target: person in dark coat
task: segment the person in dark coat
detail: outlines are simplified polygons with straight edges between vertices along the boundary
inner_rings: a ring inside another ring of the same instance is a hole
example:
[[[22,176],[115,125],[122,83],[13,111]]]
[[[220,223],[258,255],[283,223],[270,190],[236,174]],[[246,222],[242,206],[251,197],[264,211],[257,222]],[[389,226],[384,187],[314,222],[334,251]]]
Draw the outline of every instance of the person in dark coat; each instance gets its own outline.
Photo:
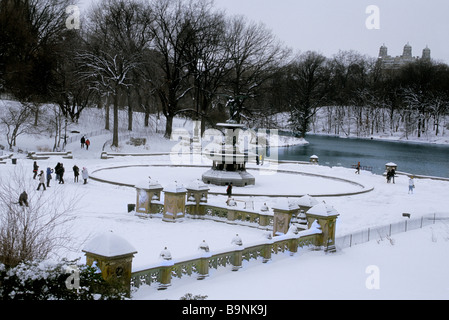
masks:
[[[28,196],[25,190],[21,195],[20,193],[19,200],[19,205],[21,206],[25,205],[26,207],[30,206],[28,204]]]
[[[33,168],[33,172],[34,174],[33,179],[36,179],[36,177],[38,173],[39,166],[38,166],[36,161],[34,161]]]
[[[391,172],[391,179],[393,183],[394,185],[395,183],[395,178],[396,172],[394,168],[392,168],[390,172]]]
[[[232,181],[228,186],[226,192],[229,198],[230,197],[232,196]]]
[[[60,178],[59,180],[59,175],[61,163],[58,162],[54,169],[55,174],[56,176],[56,180],[58,180],[59,182]]]
[[[65,168],[64,168],[62,163],[61,162],[58,170],[59,178],[59,184],[64,184],[64,180],[63,177],[65,170]]]
[[[79,167],[76,165],[74,165],[73,168],[74,178],[74,182],[78,182],[79,171]]]
[[[354,173],[359,174],[360,174],[361,166],[359,161],[356,167],[356,172]]]
[[[85,143],[85,137],[83,136],[80,141],[81,143],[81,147],[83,150]]]

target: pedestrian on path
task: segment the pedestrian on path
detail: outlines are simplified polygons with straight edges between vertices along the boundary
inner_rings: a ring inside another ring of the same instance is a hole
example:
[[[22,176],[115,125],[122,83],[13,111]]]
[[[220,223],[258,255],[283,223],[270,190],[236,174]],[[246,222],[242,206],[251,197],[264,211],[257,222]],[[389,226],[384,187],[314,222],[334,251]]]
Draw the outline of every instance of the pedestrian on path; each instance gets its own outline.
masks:
[[[83,135],[80,141],[81,143],[81,149],[83,149],[85,144],[85,138]]]
[[[62,163],[61,162],[58,170],[56,173],[59,175],[59,184],[64,184],[64,180],[63,175],[64,177],[65,168],[64,168]]]
[[[28,195],[25,190],[21,195],[20,193],[19,200],[19,204],[20,206],[24,206],[29,207],[28,200]]]
[[[38,166],[36,161],[34,161],[33,168],[33,172],[34,174],[33,179],[36,179],[36,177],[38,173],[39,166]]]
[[[89,176],[87,168],[83,167],[82,173],[82,177],[84,180],[84,184],[87,184],[87,180]]]
[[[88,139],[87,138],[85,143],[86,145],[86,150],[88,150],[90,145],[90,140]]]
[[[52,170],[49,166],[47,169],[47,187],[50,187],[50,181],[52,178],[53,168]]]
[[[39,175],[39,184],[37,190],[40,190],[40,187],[43,186],[45,192],[46,188],[45,184],[46,178],[43,170],[42,169]]]
[[[409,188],[408,193],[411,194],[409,193],[413,194],[415,187],[414,179],[412,175],[409,180]]]
[[[74,165],[73,168],[74,178],[74,182],[78,182],[79,171],[79,167],[76,165]]]

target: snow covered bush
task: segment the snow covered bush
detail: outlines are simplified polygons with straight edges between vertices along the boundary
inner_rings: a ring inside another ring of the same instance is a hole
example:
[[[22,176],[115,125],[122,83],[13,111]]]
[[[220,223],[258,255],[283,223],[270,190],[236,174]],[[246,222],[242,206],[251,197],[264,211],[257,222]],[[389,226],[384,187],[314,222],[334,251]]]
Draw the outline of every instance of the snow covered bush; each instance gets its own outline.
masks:
[[[22,263],[13,268],[8,268],[4,265],[0,263],[0,300],[121,300],[125,298],[125,293],[118,288],[104,281],[101,274],[97,272],[96,268],[78,264],[74,261],[64,260],[60,262],[46,261],[37,261]],[[70,286],[71,276],[70,270],[77,270],[77,274],[79,286]]]
[[[182,300],[205,300],[209,297],[206,295],[193,295],[192,293],[188,293],[179,299]]]

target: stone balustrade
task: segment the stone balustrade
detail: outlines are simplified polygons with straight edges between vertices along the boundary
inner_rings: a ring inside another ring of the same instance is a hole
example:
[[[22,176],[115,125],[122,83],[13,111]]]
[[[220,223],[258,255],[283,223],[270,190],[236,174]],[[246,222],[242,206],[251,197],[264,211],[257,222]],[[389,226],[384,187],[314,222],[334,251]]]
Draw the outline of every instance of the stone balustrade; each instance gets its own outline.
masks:
[[[238,271],[243,265],[244,261],[260,260],[265,263],[271,260],[272,254],[286,253],[288,252],[292,255],[298,252],[299,248],[309,248],[313,249],[320,245],[319,241],[321,232],[317,229],[300,232],[296,235],[292,234],[269,239],[260,243],[247,246],[236,246],[232,250],[213,253],[203,252],[198,254],[198,256],[184,261],[174,261],[176,260],[163,261],[159,264],[144,270],[134,271],[131,275],[131,287],[138,288],[143,285],[155,285],[161,290],[168,288],[171,284],[172,278],[181,278],[185,276],[196,276],[199,281],[209,276],[210,269],[217,269],[221,267],[231,267],[231,271]]]

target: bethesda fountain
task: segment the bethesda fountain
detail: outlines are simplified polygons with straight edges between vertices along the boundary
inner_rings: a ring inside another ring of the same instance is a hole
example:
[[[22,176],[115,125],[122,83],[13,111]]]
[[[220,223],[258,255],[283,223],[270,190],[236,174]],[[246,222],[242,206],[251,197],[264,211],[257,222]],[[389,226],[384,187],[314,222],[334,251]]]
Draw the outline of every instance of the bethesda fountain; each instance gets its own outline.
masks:
[[[221,144],[219,147],[214,150],[207,151],[206,156],[213,161],[212,168],[202,175],[202,181],[207,184],[211,184],[221,186],[225,186],[231,184],[237,187],[243,187],[255,184],[255,177],[246,171],[246,164],[251,156],[250,152],[246,150],[242,151],[239,145],[239,136],[243,131],[245,125],[239,124],[233,121],[229,121],[225,123],[219,123],[215,126],[224,133]]]

